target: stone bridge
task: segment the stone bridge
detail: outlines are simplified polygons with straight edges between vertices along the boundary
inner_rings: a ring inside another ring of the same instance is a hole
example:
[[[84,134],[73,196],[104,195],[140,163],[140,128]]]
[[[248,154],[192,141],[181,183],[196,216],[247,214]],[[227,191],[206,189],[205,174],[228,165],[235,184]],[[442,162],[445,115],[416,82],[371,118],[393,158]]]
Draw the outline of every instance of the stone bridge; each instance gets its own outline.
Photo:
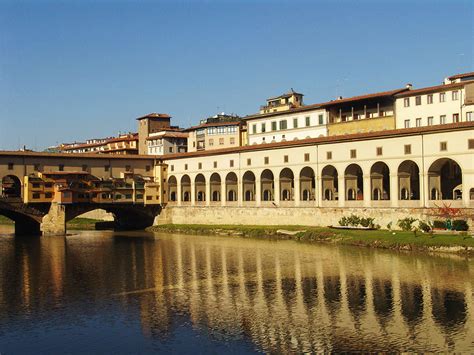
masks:
[[[30,205],[23,203],[19,198],[0,198],[0,215],[4,215],[15,222],[15,235],[62,235],[66,234],[66,223],[76,217],[93,210],[102,209],[110,213],[114,216],[114,227],[118,230],[134,230],[143,229],[152,225],[156,216],[161,212],[161,205],[152,205],[148,206],[133,204],[109,204],[87,203],[63,204],[53,202]]]

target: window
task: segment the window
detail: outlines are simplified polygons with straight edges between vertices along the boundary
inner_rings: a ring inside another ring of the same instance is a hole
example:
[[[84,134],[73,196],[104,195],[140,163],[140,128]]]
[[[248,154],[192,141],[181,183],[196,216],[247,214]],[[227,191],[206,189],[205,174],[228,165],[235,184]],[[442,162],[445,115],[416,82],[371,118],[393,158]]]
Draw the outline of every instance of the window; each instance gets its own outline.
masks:
[[[213,163],[213,167],[216,168],[217,168],[217,161],[214,161]]]
[[[105,165],[104,168],[105,173],[106,172],[110,171],[110,165]]]
[[[214,144],[214,139],[209,139],[209,143],[208,141],[209,145],[209,146],[213,146]]]
[[[267,165],[269,164],[269,157],[264,157],[264,164]]]
[[[404,128],[410,128],[410,120],[408,119],[404,121]]]
[[[310,117],[308,116],[306,117],[305,118],[305,123],[306,127],[310,126]]]
[[[276,131],[277,129],[277,123],[278,122],[275,121],[271,122],[271,127],[272,131]]]
[[[310,161],[310,154],[309,153],[305,153],[304,156],[304,161],[306,162]]]
[[[32,196],[33,199],[39,199],[40,197],[40,193],[33,193]]]
[[[446,115],[441,115],[440,118],[440,124],[445,124],[446,122]]]
[[[319,114],[318,119],[318,123],[319,125],[323,125],[324,123],[324,118],[323,114]]]
[[[410,105],[410,98],[405,98],[404,101],[404,107],[409,107]]]
[[[173,147],[169,147],[169,153],[173,153]]]
[[[285,120],[283,120],[279,122],[279,126],[280,130],[288,129],[287,128],[287,121]]]
[[[8,165],[8,170],[13,170],[14,164],[15,163],[9,162]]]
[[[404,152],[407,156],[407,154],[411,154],[411,144],[407,145],[404,145]]]
[[[457,123],[461,121],[459,119],[459,115],[458,113],[454,113],[456,114],[453,114],[453,123]]]
[[[84,164],[83,166],[82,164],[82,171],[87,171],[88,167],[88,166]]]
[[[378,156],[382,156],[383,151],[382,147],[377,147],[376,150],[376,155]]]
[[[198,164],[198,169],[202,169],[202,164],[200,161]]]
[[[255,124],[253,125],[252,126],[252,133],[255,134],[257,133],[257,125]]]
[[[146,165],[145,169],[147,173],[148,172],[151,170],[151,166],[150,165]]]
[[[60,171],[64,171],[64,164],[59,164],[59,168],[58,166],[59,170]]]
[[[34,164],[34,171],[39,171],[40,169],[40,164]]]
[[[224,145],[224,138],[219,138],[219,145]]]
[[[452,99],[453,101],[457,101],[459,96],[459,92],[456,90],[457,91],[452,91]]]
[[[421,120],[423,119],[419,118],[416,118],[416,127],[421,127]]]
[[[447,151],[447,142],[440,142],[440,151]]]
[[[261,125],[261,131],[262,133],[266,132],[266,125],[267,124],[263,123]]]
[[[172,171],[173,173],[174,169],[174,165],[171,165],[170,167],[170,171]]]
[[[247,166],[250,166],[251,164],[251,160],[249,157],[247,160]]]
[[[415,101],[415,105],[421,105],[421,96],[416,96]]]
[[[46,194],[45,192],[45,198],[52,198],[52,193],[51,192],[47,192]]]
[[[235,145],[235,137],[230,137],[230,143],[231,145]]]
[[[298,120],[299,119],[295,118],[293,120],[293,128],[298,128]]]
[[[288,163],[289,159],[288,155],[284,155],[284,163]]]
[[[357,158],[357,153],[355,149],[351,149],[350,152],[350,158],[353,158],[351,159]]]
[[[474,149],[474,139],[469,139],[468,142],[468,149]]]
[[[184,170],[188,170],[188,164],[185,164],[184,166]]]
[[[234,160],[230,160],[230,165],[229,163],[230,167],[234,167]]]
[[[428,126],[432,126],[434,122],[434,120],[433,116],[429,116],[427,119],[427,122]]]
[[[32,183],[32,188],[36,188],[34,189],[40,188],[40,184],[38,183]]]
[[[474,119],[474,112],[472,111],[468,112],[466,112],[466,121],[473,121]]]
[[[332,158],[332,152],[330,151],[329,150],[326,154],[326,158],[327,160],[331,160]]]
[[[433,94],[429,94],[428,96],[427,94],[427,104],[433,104]]]
[[[439,101],[441,102],[445,102],[445,93],[443,92],[444,93],[440,93],[439,96]]]

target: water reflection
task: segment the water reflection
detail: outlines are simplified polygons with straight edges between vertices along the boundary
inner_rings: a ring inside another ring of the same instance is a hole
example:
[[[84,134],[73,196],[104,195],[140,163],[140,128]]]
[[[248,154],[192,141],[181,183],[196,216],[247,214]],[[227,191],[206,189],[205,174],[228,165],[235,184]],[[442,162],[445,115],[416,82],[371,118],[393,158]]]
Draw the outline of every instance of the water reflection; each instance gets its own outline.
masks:
[[[139,322],[142,335],[130,341],[163,343],[175,335],[177,319],[184,319],[195,332],[204,332],[211,342],[250,341],[257,350],[268,352],[290,352],[366,350],[383,351],[474,351],[474,331],[472,281],[473,277],[473,261],[456,257],[440,257],[401,254],[360,249],[302,245],[290,242],[272,242],[219,237],[149,235],[145,234],[123,235],[104,232],[83,232],[79,235],[62,238],[42,238],[26,239],[3,237],[0,242],[0,324],[0,337],[8,337],[8,326],[27,318],[40,325],[59,308],[68,313],[80,313],[88,307],[104,310],[104,303],[118,308],[118,312]],[[103,324],[97,331],[104,331],[101,341],[107,337]],[[74,326],[76,320],[72,317],[68,326]]]

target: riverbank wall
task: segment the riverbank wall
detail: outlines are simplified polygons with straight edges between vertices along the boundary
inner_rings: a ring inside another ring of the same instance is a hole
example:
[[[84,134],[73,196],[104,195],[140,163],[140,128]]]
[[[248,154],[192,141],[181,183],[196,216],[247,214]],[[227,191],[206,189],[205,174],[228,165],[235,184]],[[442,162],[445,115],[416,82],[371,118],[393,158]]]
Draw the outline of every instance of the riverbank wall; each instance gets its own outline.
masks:
[[[325,226],[338,225],[341,217],[354,214],[360,217],[366,217],[374,218],[374,223],[385,229],[390,224],[392,229],[397,229],[397,220],[410,217],[425,221],[443,218],[429,216],[430,210],[421,208],[341,208],[307,207],[244,207],[210,206],[166,206],[155,220],[155,225],[170,224],[197,224],[220,225],[284,225]],[[473,221],[467,220],[472,230]],[[470,214],[474,215],[474,208]]]

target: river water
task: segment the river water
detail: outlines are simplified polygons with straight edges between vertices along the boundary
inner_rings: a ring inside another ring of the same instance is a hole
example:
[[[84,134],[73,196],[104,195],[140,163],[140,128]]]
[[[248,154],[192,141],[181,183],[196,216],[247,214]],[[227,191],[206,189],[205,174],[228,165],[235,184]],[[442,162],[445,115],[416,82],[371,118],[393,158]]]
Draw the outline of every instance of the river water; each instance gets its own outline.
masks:
[[[146,352],[219,353],[338,351],[370,350],[375,351],[427,351],[474,352],[474,260],[452,255],[435,256],[327,245],[307,245],[289,241],[264,241],[231,237],[171,235],[141,232],[119,233],[99,231],[80,231],[66,237],[14,238],[10,227],[0,227],[0,353],[142,353]]]

